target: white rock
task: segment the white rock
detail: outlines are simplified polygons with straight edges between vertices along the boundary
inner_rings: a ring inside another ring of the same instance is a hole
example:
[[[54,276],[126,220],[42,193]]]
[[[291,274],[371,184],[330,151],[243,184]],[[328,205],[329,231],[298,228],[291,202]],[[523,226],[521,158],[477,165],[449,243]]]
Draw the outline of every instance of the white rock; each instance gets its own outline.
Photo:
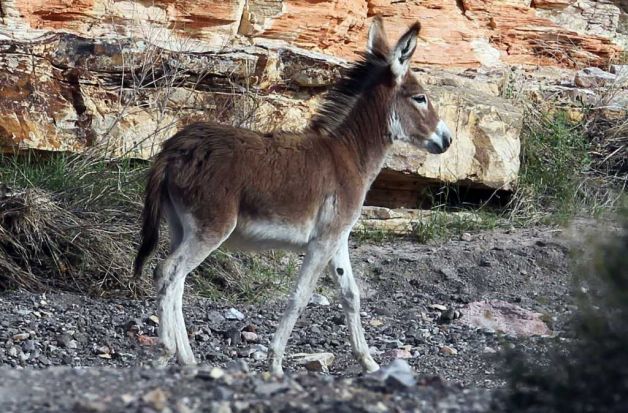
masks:
[[[317,293],[313,293],[311,297],[309,303],[309,304],[321,306],[329,306],[330,302],[328,298],[323,295]]]
[[[245,317],[243,313],[234,308],[229,308],[225,313],[225,318],[229,320],[236,320],[240,321],[244,320]]]
[[[326,352],[321,353],[300,353],[292,355],[291,357],[297,364],[305,366],[307,370],[311,371],[322,372],[328,372],[331,366],[335,360],[334,354]]]
[[[257,334],[253,332],[246,331],[242,331],[242,333],[241,334],[243,339],[248,342],[257,342],[259,338]]]
[[[440,352],[446,355],[457,355],[458,353],[458,352],[454,347],[448,346],[443,346],[440,348]]]

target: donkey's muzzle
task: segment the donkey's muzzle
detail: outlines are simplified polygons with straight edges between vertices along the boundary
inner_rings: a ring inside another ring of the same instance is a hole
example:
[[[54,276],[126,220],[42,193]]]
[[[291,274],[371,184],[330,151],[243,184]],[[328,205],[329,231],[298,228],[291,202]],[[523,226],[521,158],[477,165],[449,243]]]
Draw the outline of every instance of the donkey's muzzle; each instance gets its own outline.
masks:
[[[441,120],[440,120],[435,130],[427,142],[426,147],[429,152],[435,154],[439,154],[444,153],[448,149],[452,142],[453,138],[450,131],[445,123]]]

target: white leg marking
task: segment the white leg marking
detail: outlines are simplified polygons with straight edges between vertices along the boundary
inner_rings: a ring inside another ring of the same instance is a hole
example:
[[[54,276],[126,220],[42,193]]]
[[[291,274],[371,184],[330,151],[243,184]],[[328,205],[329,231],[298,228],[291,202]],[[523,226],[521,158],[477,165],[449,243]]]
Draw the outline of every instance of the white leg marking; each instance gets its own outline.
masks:
[[[308,251],[301,268],[295,290],[281,319],[270,346],[270,350],[269,367],[272,374],[279,375],[283,374],[282,362],[284,355],[286,345],[297,319],[307,304],[313,292],[319,278],[322,272],[328,264],[332,252],[338,244],[334,243],[325,243],[315,242],[308,245]]]
[[[182,300],[185,279],[188,273],[202,263],[204,259],[222,243],[225,239],[204,240],[192,235],[186,235],[181,243],[172,254],[165,259],[159,272],[157,281],[160,325],[159,336],[165,353],[158,360],[156,364],[162,366],[167,364],[170,358],[176,353],[179,362],[184,365],[195,364],[194,356],[190,346],[182,310]]]
[[[351,342],[354,355],[365,371],[370,372],[378,370],[379,366],[370,355],[361,322],[360,317],[360,297],[358,288],[354,278],[349,257],[348,242],[346,238],[340,246],[335,254],[332,258],[329,265],[329,270],[333,272],[334,278],[338,280],[341,292],[342,304],[345,313],[350,335]]]

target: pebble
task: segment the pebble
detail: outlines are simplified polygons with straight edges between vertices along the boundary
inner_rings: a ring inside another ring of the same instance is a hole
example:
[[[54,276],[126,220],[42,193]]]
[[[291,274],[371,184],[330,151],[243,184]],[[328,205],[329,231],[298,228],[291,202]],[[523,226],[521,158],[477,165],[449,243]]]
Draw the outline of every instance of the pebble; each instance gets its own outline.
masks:
[[[21,347],[24,352],[31,352],[35,350],[36,349],[36,345],[35,341],[31,340],[27,340],[23,342]]]
[[[16,342],[27,340],[30,336],[31,335],[27,332],[23,332],[25,333],[20,333],[13,335],[13,341],[18,341]]]
[[[412,354],[406,349],[400,348],[399,348],[391,350],[388,354],[393,358],[396,359],[407,359],[412,358]]]
[[[460,238],[463,241],[467,242],[471,242],[473,238],[472,237],[470,233],[466,232],[463,232]]]
[[[240,321],[244,320],[245,317],[243,313],[242,313],[238,310],[234,308],[229,308],[225,313],[224,317],[228,320],[236,320]]]
[[[241,333],[242,339],[248,342],[257,342],[259,339],[258,335],[256,333],[247,331],[242,331]]]
[[[448,346],[443,346],[440,348],[440,352],[443,354],[448,355],[457,355],[458,353],[458,352],[454,347]]]
[[[258,361],[263,361],[267,360],[268,356],[267,352],[255,351],[252,355],[253,360]]]
[[[142,401],[158,411],[162,411],[166,408],[168,396],[166,392],[160,388],[155,388],[142,396]]]
[[[157,326],[158,326],[160,322],[159,317],[155,315],[152,315],[148,317],[148,320],[152,325]]]
[[[311,297],[309,303],[309,304],[317,306],[327,306],[331,305],[329,299],[325,296],[317,293],[313,293]]]
[[[447,309],[448,308],[444,305],[438,304],[432,304],[428,307],[430,308],[439,311],[446,311]]]
[[[292,355],[291,358],[296,364],[305,366],[308,371],[319,372],[328,372],[330,367],[332,366],[335,360],[335,354],[327,352],[322,353],[300,353]]]
[[[214,310],[208,312],[207,317],[210,327],[215,327],[219,326],[225,321],[225,317],[218,311]]]
[[[395,387],[411,387],[416,385],[416,381],[411,367],[404,359],[396,359],[389,365],[381,368],[377,371],[371,374],[370,377]]]

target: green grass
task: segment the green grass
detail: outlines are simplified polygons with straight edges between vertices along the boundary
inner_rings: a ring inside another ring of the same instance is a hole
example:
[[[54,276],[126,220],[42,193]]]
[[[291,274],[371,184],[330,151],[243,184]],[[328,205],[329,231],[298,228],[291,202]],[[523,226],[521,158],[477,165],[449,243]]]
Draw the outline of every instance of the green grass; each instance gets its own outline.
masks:
[[[507,226],[496,212],[480,209],[476,211],[458,211],[458,213],[452,213],[442,209],[432,210],[429,216],[416,222],[413,226],[412,236],[420,243],[427,243],[431,241],[458,238],[464,233],[469,232],[476,232],[482,230],[490,230],[500,226]]]
[[[564,112],[559,111],[552,114],[535,113],[528,116],[522,134],[521,167],[517,191],[511,204],[513,223],[527,226],[531,221],[548,224],[564,224],[576,214],[598,214],[606,209],[608,193],[597,190],[600,186],[597,181],[601,178],[592,173],[591,144],[586,134],[586,125],[581,122],[571,122]]]
[[[86,209],[109,208],[139,208],[143,193],[145,173],[148,167],[146,163],[138,162],[128,159],[109,161],[102,159],[88,160],[77,155],[63,153],[51,154],[31,151],[17,156],[0,154],[0,182],[12,188],[38,188],[51,192],[72,206]]]
[[[199,295],[216,301],[221,300],[254,303],[258,303],[288,292],[291,281],[295,279],[298,268],[298,260],[295,254],[279,251],[274,251],[248,254],[218,250],[211,255],[201,267],[190,276],[194,291]]]

